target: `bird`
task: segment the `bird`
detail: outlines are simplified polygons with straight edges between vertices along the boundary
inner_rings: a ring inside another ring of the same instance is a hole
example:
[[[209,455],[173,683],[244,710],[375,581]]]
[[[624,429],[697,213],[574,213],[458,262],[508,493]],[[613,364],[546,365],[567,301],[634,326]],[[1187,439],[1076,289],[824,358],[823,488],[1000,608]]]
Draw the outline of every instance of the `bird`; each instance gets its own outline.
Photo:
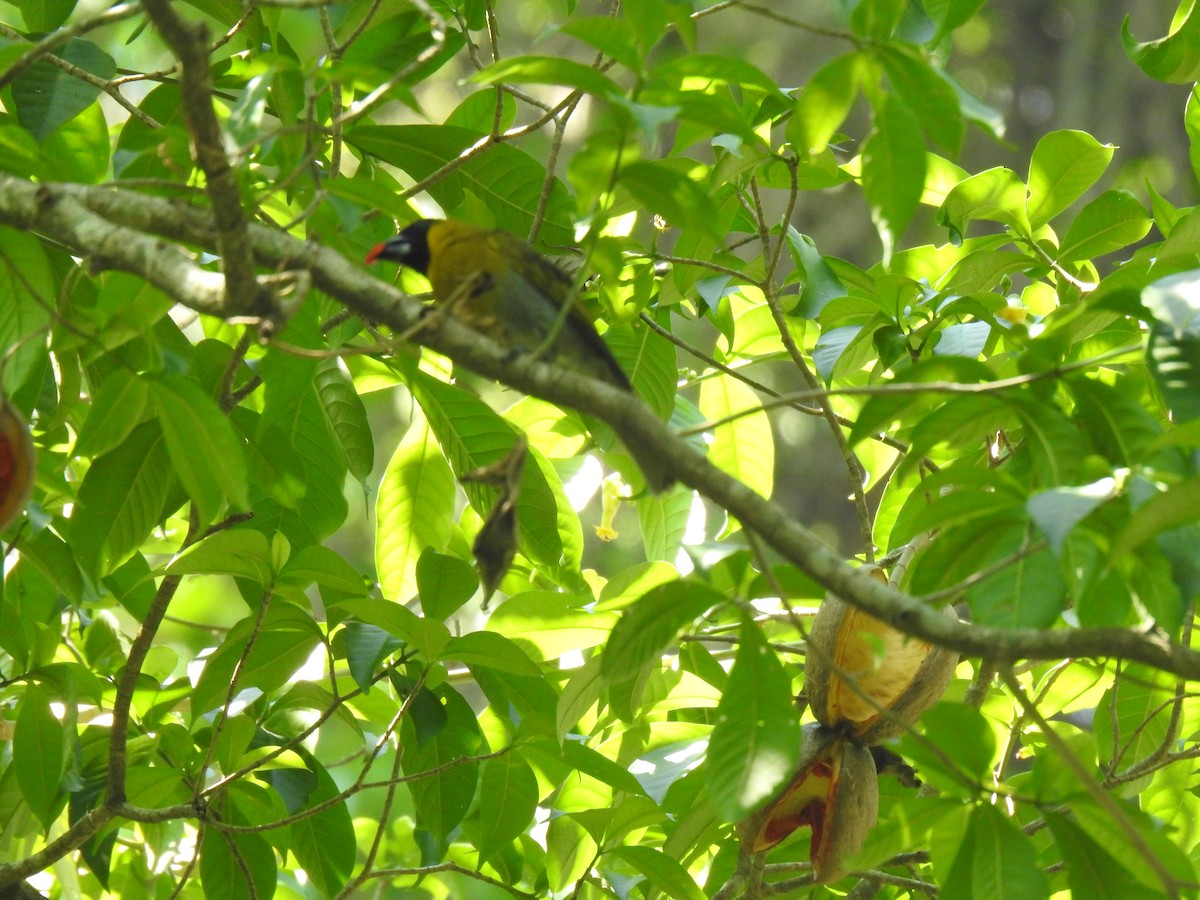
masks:
[[[574,283],[571,277],[529,243],[501,229],[488,229],[455,219],[420,219],[406,226],[398,234],[372,248],[364,260],[369,266],[380,260],[395,262],[428,277],[434,299],[447,306],[456,320],[519,352],[539,352],[555,363],[633,394],[630,380],[596,330],[583,305],[574,297]],[[658,453],[631,440],[623,441],[641,468],[648,487],[655,492],[663,491],[675,481]]]

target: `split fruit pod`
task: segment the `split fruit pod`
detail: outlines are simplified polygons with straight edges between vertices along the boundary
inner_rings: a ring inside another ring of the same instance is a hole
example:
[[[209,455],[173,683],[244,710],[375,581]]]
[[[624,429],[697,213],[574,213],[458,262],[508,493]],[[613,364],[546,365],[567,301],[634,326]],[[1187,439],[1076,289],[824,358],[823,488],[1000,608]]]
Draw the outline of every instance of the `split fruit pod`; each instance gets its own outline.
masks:
[[[836,881],[846,873],[845,865],[861,848],[878,815],[878,775],[870,749],[840,733],[815,723],[804,725],[804,741],[799,765],[793,779],[774,801],[744,822],[741,828],[743,841],[756,853],[764,852],[779,843],[800,827],[809,826],[812,830],[810,856],[815,880],[819,883]]]
[[[846,732],[863,744],[872,745],[900,734],[940,699],[953,676],[959,654],[906,634],[830,594],[822,603],[810,629],[805,665],[805,693],[814,716],[821,724]],[[881,570],[872,566],[870,574],[885,583],[886,578]],[[953,610],[946,608],[947,615],[954,616]]]
[[[30,496],[35,478],[35,453],[28,425],[6,398],[0,397],[0,534],[19,516]]]

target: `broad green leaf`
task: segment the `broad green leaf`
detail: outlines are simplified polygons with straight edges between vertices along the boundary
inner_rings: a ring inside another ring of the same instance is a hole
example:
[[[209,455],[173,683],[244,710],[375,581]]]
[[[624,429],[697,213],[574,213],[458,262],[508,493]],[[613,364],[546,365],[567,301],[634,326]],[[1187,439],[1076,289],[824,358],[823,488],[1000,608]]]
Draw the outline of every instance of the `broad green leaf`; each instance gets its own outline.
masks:
[[[159,519],[174,479],[160,425],[157,421],[149,421],[135,428],[121,445],[96,460],[88,470],[79,488],[76,504],[71,516],[70,543],[85,574],[104,576],[113,571],[129,558],[144,542]]]
[[[410,386],[454,472],[459,478],[502,459],[511,449],[516,439],[515,429],[479,399],[461,388],[419,373],[410,381]],[[582,552],[582,525],[568,503],[558,476],[540,454],[532,451],[523,469],[518,507],[518,540],[521,553],[571,587],[583,587],[578,572]],[[481,518],[486,517],[497,497],[497,489],[474,481],[463,485],[468,498]]]
[[[455,494],[453,474],[425,421],[421,419],[413,423],[387,465],[379,486],[376,503],[375,562],[382,592],[387,597],[404,603],[418,592],[417,569],[423,553],[443,550],[451,539]]]
[[[16,272],[10,264],[0,265],[0,295],[6,298],[0,306],[0,346],[5,347],[5,364],[0,374],[0,390],[9,396],[20,387],[45,357],[44,343],[33,338],[50,324],[51,312],[42,298],[55,296],[58,292],[57,281],[50,267],[46,252],[40,240],[32,233],[0,226],[0,242],[11,259],[20,261],[20,269]]]
[[[857,34],[880,41],[885,41],[890,38],[900,22],[906,6],[905,0],[863,0],[854,7],[850,17],[851,26]]]
[[[435,692],[447,715],[446,724],[436,735],[415,749],[407,735],[412,727],[407,721],[403,727],[405,736],[403,763],[416,814],[417,827],[429,832],[443,843],[466,814],[476,793],[480,762],[463,760],[479,752],[481,738],[473,711],[459,693],[447,685],[442,685]],[[435,775],[421,774],[444,768]],[[490,798],[485,795],[481,802],[488,802]]]
[[[1065,540],[1075,525],[1089,514],[1095,508],[1113,496],[1115,485],[1114,478],[1105,478],[1090,484],[1074,487],[1055,488],[1032,495],[1026,504],[1030,517],[1046,536],[1055,554],[1061,554]]]
[[[253,616],[241,620],[228,633],[215,652],[206,661],[193,692],[190,712],[194,722],[210,711],[220,708],[240,691],[256,688],[266,693],[281,688],[306,661],[322,639],[320,629],[308,614],[285,602],[273,602],[267,611],[257,632]]]
[[[668,160],[654,161],[638,161],[622,166],[617,182],[634,197],[647,212],[660,215],[675,227],[698,230],[710,236],[716,237],[715,227],[718,217],[714,202],[704,188]]]
[[[709,421],[720,421],[735,414],[739,417],[715,427],[708,453],[710,462],[764,496],[771,496],[774,486],[775,452],[769,417],[761,408],[761,401],[751,389],[741,382],[725,374],[720,374],[704,381],[701,388],[700,409]]]
[[[940,897],[959,897],[968,896],[974,900],[1004,900],[1008,898],[1026,898],[1036,900],[1050,896],[1045,875],[1038,863],[1038,853],[1030,840],[1015,823],[994,806],[981,804],[973,809],[966,841],[971,843],[971,862],[969,878],[966,883],[948,880]]]
[[[270,898],[274,896],[278,875],[274,850],[261,834],[244,832],[226,833],[214,828],[205,831],[199,847],[199,873],[206,897],[237,898]]]
[[[1142,291],[1142,302],[1155,318],[1148,350],[1152,370],[1176,422],[1200,419],[1200,277],[1195,269],[1159,278]]]
[[[271,548],[265,534],[250,528],[236,528],[217,532],[194,545],[170,563],[167,569],[168,574],[176,575],[197,574],[223,574],[251,579],[263,588],[270,585],[273,579]]]
[[[472,76],[472,80],[484,84],[523,83],[549,84],[569,87],[604,98],[611,99],[623,93],[619,86],[597,68],[560,57],[538,56],[515,56],[503,59],[491,64]]]
[[[624,612],[614,627],[604,648],[601,670],[607,680],[615,683],[637,678],[644,668],[660,658],[663,652],[674,640],[679,630],[711,608],[725,602],[720,594],[701,584],[685,581],[673,581],[652,588]]]
[[[333,359],[318,365],[314,381],[329,430],[345,459],[350,473],[361,481],[370,474],[373,463],[374,447],[370,427],[367,421],[366,412],[349,376]]]
[[[700,79],[706,82],[713,81],[750,88],[770,94],[779,93],[780,89],[776,82],[753,64],[737,56],[710,54],[686,54],[673,57],[653,68],[652,77],[682,81],[689,79]]]
[[[41,142],[56,129],[90,107],[100,93],[100,88],[45,61],[39,61],[15,79],[12,85],[13,101],[19,122]],[[111,56],[92,41],[74,38],[55,51],[57,56],[102,80],[109,81],[116,73],[116,63]]]
[[[1062,611],[1066,598],[1066,590],[1055,555],[1048,547],[1028,554],[1028,545],[1031,538],[1026,528],[1011,528],[995,534],[990,552],[974,559],[974,564],[981,568],[1011,559],[1000,571],[969,587],[965,596],[972,612],[972,619],[984,625],[1018,628],[1044,628],[1054,622]]]
[[[44,830],[48,832],[62,807],[64,797],[59,790],[64,768],[64,726],[52,712],[49,699],[42,687],[34,682],[24,686],[17,709],[15,727],[12,738],[12,765],[21,796],[39,819]]]
[[[1014,172],[1005,168],[994,168],[969,176],[954,187],[946,198],[938,215],[938,222],[950,229],[952,240],[961,240],[969,221],[973,219],[997,221],[1024,234],[1030,233],[1030,225],[1026,211],[1026,188]]]
[[[789,246],[798,269],[804,278],[800,301],[790,310],[790,315],[808,319],[815,319],[828,302],[846,296],[846,289],[828,263],[821,255],[812,239],[789,226],[788,231]]]
[[[1124,819],[1131,820],[1139,840],[1135,844],[1123,825],[1107,810],[1101,809],[1089,802],[1078,802],[1072,805],[1072,810],[1081,829],[1111,856],[1119,861],[1140,884],[1162,896],[1164,886],[1155,870],[1161,866],[1178,884],[1191,883],[1196,877],[1194,865],[1167,836],[1153,820],[1135,808],[1124,805]],[[1157,866],[1147,864],[1146,853],[1153,854]]]
[[[595,48],[627,68],[637,72],[641,69],[642,58],[639,53],[633,30],[627,20],[604,15],[583,16],[577,15],[572,17],[556,29],[561,33],[567,34]]]
[[[965,24],[974,16],[983,5],[986,0],[925,0],[924,5],[926,13],[938,26],[938,31],[930,43],[935,46],[945,35]]]
[[[1127,525],[1117,536],[1112,546],[1111,557],[1115,560],[1165,531],[1200,520],[1200,478],[1189,478],[1157,494],[1136,508]]]
[[[634,867],[639,872],[648,879],[651,885],[675,900],[704,900],[706,894],[699,888],[686,869],[678,862],[659,850],[649,846],[639,845],[627,845],[619,848],[616,852],[617,856]]]
[[[556,722],[557,736],[561,742],[580,720],[596,703],[604,693],[608,685],[608,681],[601,673],[602,657],[593,657],[573,672],[563,688],[557,704],[556,713]]]
[[[916,51],[903,44],[886,44],[877,49],[875,56],[882,65],[896,95],[914,114],[919,125],[924,131],[951,154],[957,153],[964,135],[965,125],[955,88]]]
[[[231,424],[214,401],[193,382],[181,376],[163,376],[149,383],[150,395],[155,407],[167,450],[180,481],[195,504],[202,525],[213,523],[227,506],[244,510],[248,505],[245,455],[241,441]]]
[[[796,708],[792,696],[791,680],[773,650],[768,647],[757,624],[743,620],[738,651],[719,705],[707,755],[709,797],[716,810],[727,821],[739,821],[775,794],[793,774],[800,750],[801,732]]]
[[[439,621],[418,616],[399,603],[371,598],[339,600],[332,607],[339,612],[351,614],[360,620],[384,629],[421,652],[427,661],[431,662],[437,658],[450,640],[450,631]]]
[[[439,553],[427,546],[418,559],[416,570],[416,582],[424,614],[443,621],[455,612],[474,595],[479,586],[479,580],[472,566],[458,558]]]
[[[461,662],[471,667],[481,666],[522,676],[537,678],[543,677],[541,668],[517,645],[498,633],[483,631],[478,631],[450,638],[441,653],[441,658]]]
[[[147,381],[124,369],[118,369],[107,378],[96,392],[86,420],[81,429],[74,451],[81,456],[100,456],[119,446],[142,420],[149,400],[149,387]]]
[[[1090,259],[1120,250],[1142,239],[1149,232],[1152,222],[1139,201],[1127,191],[1107,191],[1086,205],[1068,229],[1062,240],[1057,256],[1060,261],[1074,261]]]
[[[854,104],[862,76],[862,59],[857,53],[850,53],[836,58],[821,68],[801,90],[792,115],[786,126],[786,136],[797,154],[806,155],[820,153],[838,132]]]
[[[382,126],[359,125],[346,133],[351,144],[408,172],[414,180],[425,179],[447,166],[451,166],[444,176],[429,186],[429,192],[446,211],[454,211],[463,206],[467,193],[479,198],[497,226],[518,235],[529,235],[547,176],[544,164],[524,151],[507,143],[496,143],[464,162],[459,159],[469,148],[487,140],[487,134],[447,126],[425,125]],[[573,204],[561,180],[553,179],[550,183],[546,214],[538,234],[540,240],[553,248],[574,244],[571,222],[574,210]]]
[[[1122,24],[1122,43],[1129,58],[1146,74],[1160,81],[1182,84],[1195,81],[1200,77],[1200,8],[1192,4],[1181,4],[1179,12],[1191,6],[1182,21],[1176,21],[1168,35],[1160,39],[1147,42],[1138,42],[1130,32],[1128,14]]]
[[[539,800],[538,781],[528,763],[513,752],[487,761],[483,764],[479,789],[480,797],[477,846],[483,860],[493,857],[526,830],[531,823]]]
[[[581,650],[596,646],[607,640],[617,620],[616,613],[590,612],[581,605],[583,599],[560,593],[530,591],[508,598],[487,621],[487,629],[501,634],[515,641],[526,641],[536,648],[542,659],[553,660],[571,650]]]
[[[1111,145],[1103,145],[1085,131],[1061,130],[1048,133],[1039,140],[1032,154],[1029,171],[1027,212],[1030,225],[1036,229],[1047,223],[1090,189],[1103,174],[1112,158],[1115,148]]]
[[[972,797],[990,781],[990,771],[996,760],[997,747],[992,727],[979,711],[960,703],[940,702],[921,717],[923,740],[907,732],[900,737],[900,745],[906,759],[911,759],[930,783],[951,796]]]
[[[340,792],[330,773],[315,759],[305,753],[310,772],[281,769],[267,773],[277,788],[285,779],[300,782],[308,788],[303,803],[298,806],[289,805],[288,812],[294,815],[302,810],[321,808],[319,812],[301,817],[291,825],[290,850],[317,890],[326,897],[336,895],[345,885],[353,868],[356,855],[356,840],[352,819],[345,800],[335,800]]]
[[[1056,846],[1063,858],[1072,896],[1095,898],[1099,900],[1151,900],[1162,895],[1137,883],[1130,873],[1070,817],[1047,810],[1044,815]]]
[[[862,148],[862,182],[873,220],[884,244],[886,258],[915,214],[923,192],[926,172],[926,152],[916,117],[899,99],[889,93],[880,109],[876,109],[876,127]]]

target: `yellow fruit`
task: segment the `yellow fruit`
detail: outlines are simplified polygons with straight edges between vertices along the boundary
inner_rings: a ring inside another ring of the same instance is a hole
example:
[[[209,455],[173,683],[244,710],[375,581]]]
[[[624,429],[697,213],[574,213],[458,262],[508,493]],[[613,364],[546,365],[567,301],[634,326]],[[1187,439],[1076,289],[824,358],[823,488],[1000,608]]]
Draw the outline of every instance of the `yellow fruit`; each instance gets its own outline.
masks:
[[[771,848],[802,826],[811,826],[810,859],[817,882],[835,881],[845,874],[844,861],[860,850],[867,834],[876,821],[878,810],[878,786],[875,765],[869,749],[838,733],[811,722],[804,730],[804,743],[796,775],[777,799],[744,823],[741,829],[743,841],[748,842],[753,853],[759,853]]]
[[[34,449],[28,425],[6,399],[0,397],[0,532],[4,531],[20,514],[31,494],[35,471],[35,458]]]
[[[900,733],[941,697],[953,675],[959,654],[904,634],[876,618],[830,594],[822,604],[809,633],[805,667],[805,692],[816,720],[827,726],[847,731],[860,743],[874,744]],[[871,574],[884,581],[883,572],[874,568]]]

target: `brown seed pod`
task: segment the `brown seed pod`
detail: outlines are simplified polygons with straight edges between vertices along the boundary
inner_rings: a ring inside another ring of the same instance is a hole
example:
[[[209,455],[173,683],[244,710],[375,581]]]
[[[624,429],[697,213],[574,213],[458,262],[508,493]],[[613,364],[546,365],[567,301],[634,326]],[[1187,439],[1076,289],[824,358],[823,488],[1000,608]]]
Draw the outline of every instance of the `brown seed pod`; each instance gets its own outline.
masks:
[[[35,473],[35,453],[28,425],[6,398],[0,397],[0,532],[4,531],[20,514],[31,494]]]
[[[818,724],[811,723],[804,728],[804,744],[796,776],[773,802],[745,822],[740,829],[743,841],[748,843],[753,853],[763,852],[779,843],[798,828],[806,825],[812,828],[810,854],[814,876],[818,882],[834,881],[845,874],[844,861],[860,850],[867,834],[876,821],[878,810],[878,779],[870,749]]]
[[[830,594],[822,603],[809,634],[805,668],[805,692],[814,715],[823,725],[846,729],[861,743],[873,744],[897,735],[940,699],[952,677],[959,654],[907,635]],[[873,568],[870,573],[883,582],[883,571]]]

